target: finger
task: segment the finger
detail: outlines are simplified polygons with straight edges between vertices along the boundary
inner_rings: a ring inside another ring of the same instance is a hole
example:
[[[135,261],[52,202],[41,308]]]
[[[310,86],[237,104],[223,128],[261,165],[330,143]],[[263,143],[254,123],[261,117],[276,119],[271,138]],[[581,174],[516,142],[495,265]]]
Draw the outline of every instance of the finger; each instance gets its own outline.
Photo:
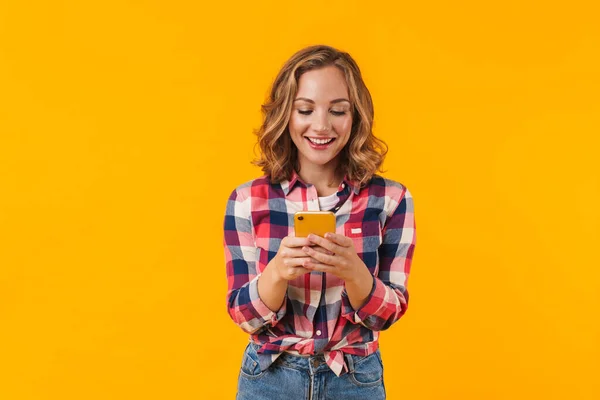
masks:
[[[291,259],[301,257],[305,257],[308,255],[301,248],[291,247],[282,250],[282,256],[285,258]]]
[[[335,275],[338,270],[335,266],[319,263],[309,262],[305,264],[305,268],[310,270],[313,271],[317,271],[329,273],[333,273]]]
[[[306,245],[310,245],[310,241],[305,237],[291,237],[289,236],[285,238],[285,242],[282,241],[282,245],[283,244],[287,247],[301,247]]]
[[[314,244],[310,245],[312,246],[308,246],[318,252],[329,255],[336,255],[331,251],[326,249],[318,245]]]
[[[335,233],[329,232],[325,234],[325,238],[338,245],[344,247],[350,247],[354,244],[353,243],[352,239],[343,235]]]
[[[300,248],[286,248],[281,251],[282,258],[289,258],[306,257],[307,253]],[[332,253],[327,250],[317,246],[311,248],[320,253],[325,254],[333,255]]]
[[[311,248],[307,246],[305,246],[301,249],[307,254],[320,262],[325,264],[332,265],[336,264],[336,260],[335,256],[330,255],[318,252]]]
[[[332,252],[333,253],[339,253],[341,249],[338,245],[330,241],[329,240],[313,234],[309,234],[308,238],[311,243],[319,244],[318,245]]]
[[[292,268],[303,267],[305,263],[310,262],[318,262],[316,263],[320,262],[314,258],[309,256],[305,253],[304,256],[305,257],[289,258],[283,262],[286,267]]]

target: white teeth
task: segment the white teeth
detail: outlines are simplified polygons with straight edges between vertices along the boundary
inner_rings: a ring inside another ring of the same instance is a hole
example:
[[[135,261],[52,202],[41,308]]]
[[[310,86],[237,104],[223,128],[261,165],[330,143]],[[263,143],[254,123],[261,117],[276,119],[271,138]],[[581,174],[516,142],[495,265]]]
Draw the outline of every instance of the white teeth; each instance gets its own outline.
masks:
[[[312,143],[317,144],[326,144],[332,141],[333,139],[334,138],[324,139],[318,139],[308,138]]]

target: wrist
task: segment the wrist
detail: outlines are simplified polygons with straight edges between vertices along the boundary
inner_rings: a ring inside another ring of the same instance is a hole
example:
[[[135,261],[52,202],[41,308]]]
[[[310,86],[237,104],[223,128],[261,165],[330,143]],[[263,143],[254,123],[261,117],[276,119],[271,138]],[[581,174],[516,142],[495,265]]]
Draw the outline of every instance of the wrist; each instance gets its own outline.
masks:
[[[268,264],[265,270],[269,275],[270,279],[273,283],[274,284],[281,284],[286,283],[285,279],[280,275],[279,271],[278,264],[280,260],[278,255],[276,255]]]
[[[350,279],[346,281],[346,285],[347,284],[354,286],[361,286],[366,282],[368,282],[372,284],[374,278],[366,266],[367,265],[362,265],[362,268],[359,268],[356,274]]]

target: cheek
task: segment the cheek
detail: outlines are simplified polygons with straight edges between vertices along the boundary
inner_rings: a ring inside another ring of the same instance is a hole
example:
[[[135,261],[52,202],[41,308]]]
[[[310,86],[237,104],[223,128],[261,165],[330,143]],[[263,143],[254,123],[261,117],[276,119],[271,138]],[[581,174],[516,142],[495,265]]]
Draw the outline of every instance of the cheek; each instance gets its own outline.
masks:
[[[291,135],[303,133],[302,132],[307,129],[308,124],[296,116],[292,116],[289,121],[289,128]]]
[[[347,136],[350,132],[352,127],[352,118],[348,117],[349,118],[345,118],[337,120],[334,124],[335,130],[336,130],[338,134],[342,135],[346,134]]]

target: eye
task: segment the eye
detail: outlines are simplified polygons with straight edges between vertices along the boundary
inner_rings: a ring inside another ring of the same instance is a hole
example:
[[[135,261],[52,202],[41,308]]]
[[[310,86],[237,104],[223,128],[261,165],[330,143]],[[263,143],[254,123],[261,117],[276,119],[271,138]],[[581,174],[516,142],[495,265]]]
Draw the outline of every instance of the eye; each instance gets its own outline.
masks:
[[[346,114],[346,111],[337,111],[331,110],[330,113],[336,116],[341,116]],[[314,111],[312,110],[297,110],[299,114],[305,115],[309,115]]]

